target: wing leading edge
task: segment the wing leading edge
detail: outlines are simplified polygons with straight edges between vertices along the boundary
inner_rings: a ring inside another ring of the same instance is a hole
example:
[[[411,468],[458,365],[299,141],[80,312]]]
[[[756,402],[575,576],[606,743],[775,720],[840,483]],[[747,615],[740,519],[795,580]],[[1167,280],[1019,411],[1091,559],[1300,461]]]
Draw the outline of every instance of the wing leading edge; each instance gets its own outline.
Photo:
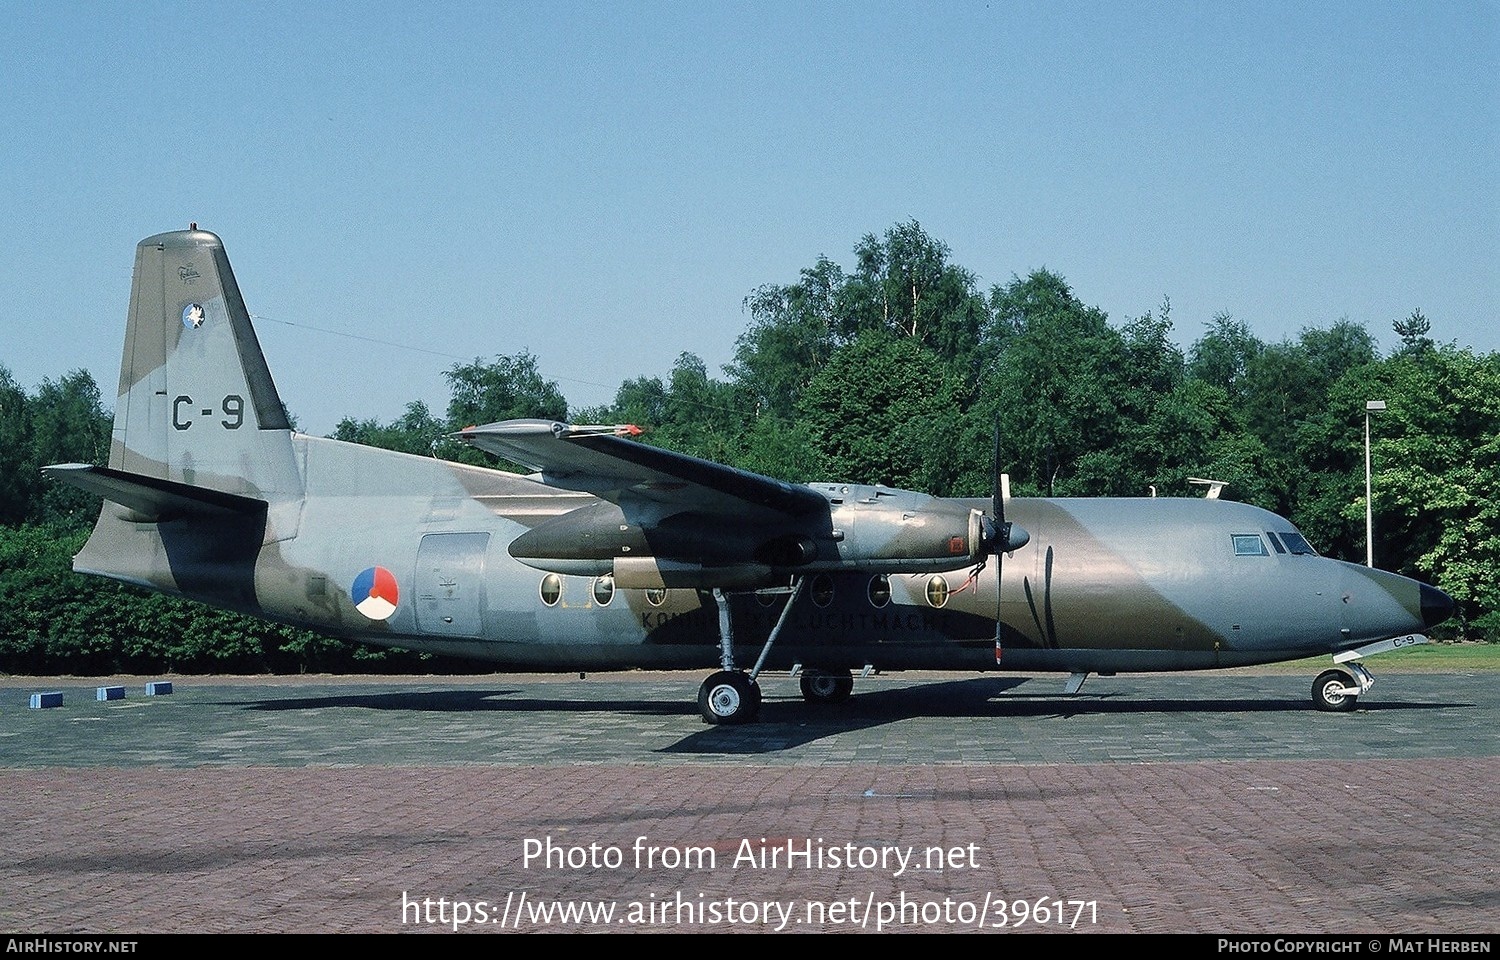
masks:
[[[454,436],[483,450],[538,471],[544,484],[589,493],[616,504],[635,498],[682,510],[731,516],[742,515],[747,508],[793,518],[828,512],[828,500],[816,490],[616,436],[614,428],[579,427],[550,420],[514,420],[467,428]]]

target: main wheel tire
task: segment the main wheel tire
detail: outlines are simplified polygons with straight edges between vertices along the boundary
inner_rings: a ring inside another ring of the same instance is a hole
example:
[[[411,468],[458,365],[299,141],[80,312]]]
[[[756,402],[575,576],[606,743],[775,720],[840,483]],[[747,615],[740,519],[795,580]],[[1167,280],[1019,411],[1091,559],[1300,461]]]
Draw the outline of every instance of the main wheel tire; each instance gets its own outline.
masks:
[[[744,724],[753,721],[758,714],[761,702],[760,687],[745,674],[737,671],[720,671],[709,676],[700,688],[698,702],[701,716],[705,722],[714,725]]]
[[[1313,683],[1312,692],[1313,701],[1319,710],[1334,712],[1346,712],[1354,710],[1358,695],[1342,693],[1343,689],[1357,686],[1352,676],[1342,670],[1329,670],[1320,674]]]
[[[835,704],[844,702],[850,697],[853,687],[853,678],[849,671],[814,671],[803,671],[799,681],[802,696],[806,702],[818,704]]]

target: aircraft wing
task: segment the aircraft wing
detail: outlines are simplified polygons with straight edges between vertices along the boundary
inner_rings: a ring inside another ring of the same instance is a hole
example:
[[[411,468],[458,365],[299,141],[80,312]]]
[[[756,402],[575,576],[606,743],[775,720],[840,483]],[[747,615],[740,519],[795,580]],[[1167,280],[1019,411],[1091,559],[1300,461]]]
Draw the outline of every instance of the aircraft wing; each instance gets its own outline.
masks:
[[[743,514],[747,508],[794,517],[828,510],[828,500],[813,489],[623,438],[611,427],[580,427],[548,420],[514,420],[467,428],[454,436],[483,450],[539,471],[543,483],[564,489],[586,492],[615,503],[632,499],[652,501],[679,510]]]

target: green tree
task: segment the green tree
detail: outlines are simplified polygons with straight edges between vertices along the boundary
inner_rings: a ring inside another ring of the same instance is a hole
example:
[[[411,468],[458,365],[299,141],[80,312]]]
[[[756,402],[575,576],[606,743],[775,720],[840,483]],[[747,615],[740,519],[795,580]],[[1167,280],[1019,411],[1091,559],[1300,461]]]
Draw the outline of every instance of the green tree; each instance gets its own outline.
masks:
[[[796,418],[788,422],[769,415],[761,415],[752,422],[741,438],[741,451],[732,464],[744,469],[791,482],[806,482],[827,478],[807,424]]]
[[[645,427],[644,442],[696,456],[731,464],[736,463],[751,415],[747,413],[744,392],[735,385],[709,377],[704,360],[691,353],[682,353],[677,359],[666,381],[656,377],[635,379],[622,384],[612,405],[582,412],[580,416],[590,422],[633,423]]]
[[[1080,302],[1062,277],[1043,269],[992,292],[993,324],[988,337],[991,356],[981,400],[970,413],[965,433],[969,472],[960,485],[973,493],[990,485],[994,423],[1000,424],[1002,466],[1012,474],[1017,490],[1052,495],[1098,495],[1121,492],[1122,464],[1120,458],[1122,386],[1129,358],[1121,334],[1109,326],[1104,312]]]
[[[1447,345],[1416,353],[1400,352],[1382,370],[1388,407],[1376,422],[1373,446],[1375,464],[1374,495],[1377,564],[1431,581],[1454,597],[1464,622],[1491,640],[1500,639],[1500,583],[1494,573],[1500,566],[1500,354],[1479,355]],[[1363,522],[1362,498],[1347,504],[1348,514]]]
[[[721,462],[734,462],[747,417],[735,387],[730,384],[710,377],[702,359],[692,353],[682,353],[674,364],[663,394],[660,419],[650,439],[653,443],[696,456]]]
[[[882,238],[868,233],[855,248],[858,268],[846,287],[843,303],[857,330],[881,328],[899,336],[913,338],[947,361],[963,369],[973,362],[988,312],[976,289],[976,277],[966,269],[950,262],[948,246],[932,237],[914,220],[888,228]]]
[[[536,356],[524,351],[513,356],[497,356],[493,362],[486,363],[478,359],[466,364],[455,364],[445,375],[452,393],[447,413],[449,423],[458,427],[484,424],[512,419],[531,418],[567,420],[567,403],[556,383],[544,379],[538,370]]]
[[[1189,376],[1222,388],[1233,404],[1243,403],[1247,392],[1247,377],[1253,361],[1265,346],[1251,334],[1247,326],[1226,313],[1219,313],[1206,325],[1207,331],[1193,346],[1189,354]]]
[[[99,390],[88,371],[74,371],[57,380],[44,380],[29,405],[33,463],[35,467],[68,462],[102,465],[108,462],[111,418],[103,409]],[[40,497],[34,500],[30,519],[46,523],[62,523],[73,527],[89,523],[98,515],[99,498],[65,484],[47,483],[41,486]]]
[[[407,406],[403,414],[388,424],[383,425],[372,419],[358,421],[347,417],[339,422],[333,435],[334,439],[419,455],[428,455],[452,431],[447,425],[437,420],[422,401],[412,401]]]
[[[1351,523],[1344,509],[1353,495],[1362,496],[1362,414],[1378,361],[1373,338],[1361,327],[1343,319],[1331,327],[1302,330],[1298,343],[1300,378],[1263,381],[1258,388],[1265,394],[1297,392],[1283,422],[1265,421],[1260,434],[1279,457],[1278,475],[1284,478],[1282,495],[1267,505],[1289,516],[1320,550],[1332,556],[1353,560],[1363,555],[1363,524]]]
[[[852,343],[839,350],[808,387],[799,406],[800,417],[815,451],[822,478],[888,485],[942,494],[949,492],[957,470],[951,452],[960,423],[948,367],[937,354],[917,341],[878,328],[861,333]]]
[[[513,356],[498,356],[490,364],[478,359],[466,364],[455,364],[445,375],[450,387],[450,400],[447,411],[449,430],[455,432],[465,427],[515,419],[537,418],[566,421],[568,410],[566,400],[555,382],[546,380],[540,374],[535,356],[525,351]],[[446,458],[473,464],[505,468],[509,466],[482,452],[464,445],[443,447]]]
[[[1405,320],[1394,321],[1393,328],[1402,341],[1400,352],[1407,354],[1421,354],[1434,348],[1434,342],[1428,335],[1432,325],[1419,308],[1414,310]]]
[[[1376,341],[1364,326],[1343,318],[1327,328],[1304,328],[1299,337],[1299,341],[1317,370],[1326,388],[1351,371],[1377,361],[1379,357]]]
[[[751,397],[756,413],[789,418],[808,383],[845,338],[840,303],[847,282],[841,267],[821,255],[814,267],[803,269],[799,282],[788,285],[763,285],[743,301],[751,317],[749,328],[738,337],[734,359],[726,369],[733,381]]]
[[[1159,311],[1128,321],[1120,331],[1121,355],[1117,383],[1112,387],[1119,424],[1114,450],[1087,453],[1079,472],[1103,471],[1090,485],[1091,489],[1123,495],[1143,495],[1154,485],[1160,491],[1180,492],[1183,477],[1201,468],[1201,453],[1196,451],[1184,460],[1183,437],[1173,437],[1163,422],[1183,412],[1172,404],[1180,399],[1185,375],[1185,358],[1171,338],[1170,302],[1164,299]]]
[[[30,515],[34,499],[39,495],[40,477],[32,443],[30,402],[25,392],[13,379],[8,369],[0,365],[0,466],[0,515],[0,524],[18,524]]]

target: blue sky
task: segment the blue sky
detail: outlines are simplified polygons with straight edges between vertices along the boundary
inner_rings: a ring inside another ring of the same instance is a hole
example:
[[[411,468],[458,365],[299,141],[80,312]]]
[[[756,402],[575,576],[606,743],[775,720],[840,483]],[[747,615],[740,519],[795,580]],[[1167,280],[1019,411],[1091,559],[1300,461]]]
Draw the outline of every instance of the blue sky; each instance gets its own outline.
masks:
[[[1392,346],[1391,322],[1421,307],[1437,340],[1500,350],[1500,3],[726,3],[704,3],[264,4],[129,3],[9,5],[0,50],[0,244],[0,361],[24,387],[86,367],[113,402],[135,242],[194,221],[222,236],[284,398],[306,431],[325,434],[342,416],[394,418],[411,399],[446,405],[445,371],[455,360],[531,351],[576,407],[607,401],[624,378],[664,374],[685,350],[719,370],[747,324],[742,299],[759,284],[791,282],[822,253],[850,267],[859,237],[914,218],[987,287],[1047,266],[1118,324],[1170,300],[1179,341],[1190,344],[1213,314],[1227,311],[1268,341],[1348,317]]]

